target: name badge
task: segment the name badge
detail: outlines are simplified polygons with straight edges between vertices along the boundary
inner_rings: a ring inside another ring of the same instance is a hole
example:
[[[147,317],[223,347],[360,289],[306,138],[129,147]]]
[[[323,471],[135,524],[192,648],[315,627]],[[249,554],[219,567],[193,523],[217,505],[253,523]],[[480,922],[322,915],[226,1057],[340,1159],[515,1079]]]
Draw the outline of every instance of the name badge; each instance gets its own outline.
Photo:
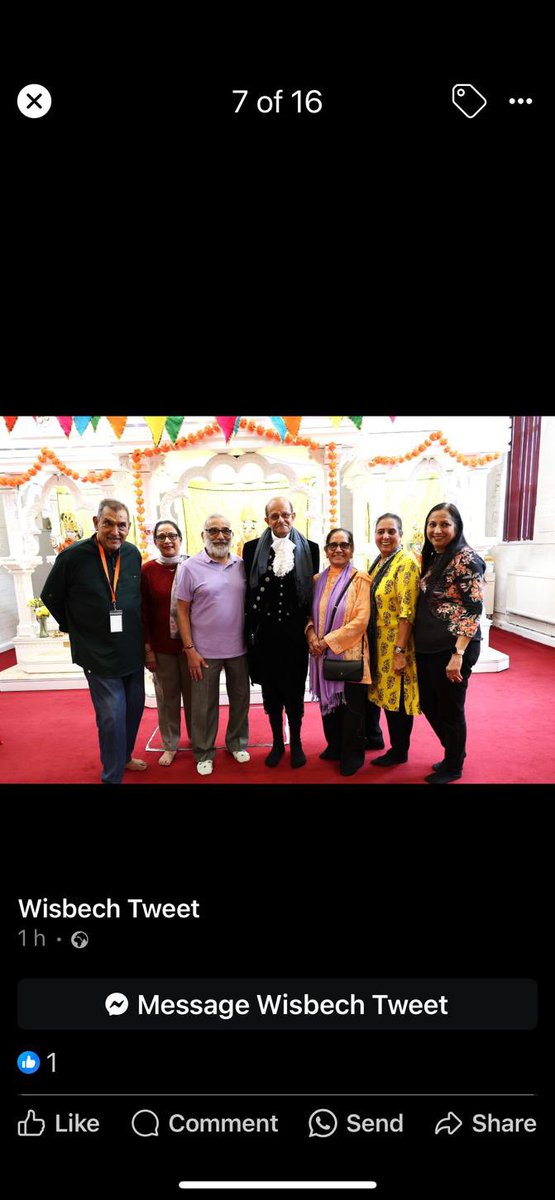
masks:
[[[122,610],[116,610],[118,609],[110,611],[110,633],[121,633],[123,630],[123,615]]]

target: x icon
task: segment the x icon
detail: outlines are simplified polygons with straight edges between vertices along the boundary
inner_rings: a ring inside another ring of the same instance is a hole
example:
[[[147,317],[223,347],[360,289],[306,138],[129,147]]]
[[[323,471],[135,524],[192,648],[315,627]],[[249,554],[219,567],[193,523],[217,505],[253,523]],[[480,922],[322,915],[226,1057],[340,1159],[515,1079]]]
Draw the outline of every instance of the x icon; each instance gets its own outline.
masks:
[[[38,102],[42,95],[42,91],[37,97],[33,98],[31,94],[27,92],[27,96],[31,102],[26,107],[28,109],[35,105],[39,108],[43,108]]]

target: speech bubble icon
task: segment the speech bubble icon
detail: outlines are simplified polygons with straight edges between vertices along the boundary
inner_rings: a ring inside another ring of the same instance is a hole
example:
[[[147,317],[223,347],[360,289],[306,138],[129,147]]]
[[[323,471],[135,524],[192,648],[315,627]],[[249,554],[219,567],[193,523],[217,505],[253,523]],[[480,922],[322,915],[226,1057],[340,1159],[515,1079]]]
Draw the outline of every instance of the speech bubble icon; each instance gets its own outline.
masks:
[[[109,1015],[114,1016],[123,1015],[127,1010],[129,1006],[129,1002],[127,996],[120,992],[113,992],[108,995],[105,1000],[105,1006]]]
[[[309,1137],[321,1137],[323,1138],[331,1136],[336,1132],[338,1125],[337,1116],[330,1110],[322,1108],[313,1112],[308,1119],[309,1131]]]
[[[134,1113],[131,1122],[132,1129],[137,1136],[146,1137],[155,1137],[159,1136],[159,1120],[157,1114],[151,1110],[143,1109]]]

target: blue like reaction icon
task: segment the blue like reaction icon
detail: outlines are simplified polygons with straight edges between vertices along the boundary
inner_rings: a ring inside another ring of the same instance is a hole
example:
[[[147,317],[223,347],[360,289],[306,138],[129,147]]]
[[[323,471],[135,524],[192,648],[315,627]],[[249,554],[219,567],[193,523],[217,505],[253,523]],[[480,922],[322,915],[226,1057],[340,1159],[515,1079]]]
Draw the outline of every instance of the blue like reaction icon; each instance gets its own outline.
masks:
[[[25,1050],[19,1054],[17,1061],[17,1066],[22,1073],[28,1075],[35,1073],[40,1068],[40,1057],[36,1052],[29,1050]]]

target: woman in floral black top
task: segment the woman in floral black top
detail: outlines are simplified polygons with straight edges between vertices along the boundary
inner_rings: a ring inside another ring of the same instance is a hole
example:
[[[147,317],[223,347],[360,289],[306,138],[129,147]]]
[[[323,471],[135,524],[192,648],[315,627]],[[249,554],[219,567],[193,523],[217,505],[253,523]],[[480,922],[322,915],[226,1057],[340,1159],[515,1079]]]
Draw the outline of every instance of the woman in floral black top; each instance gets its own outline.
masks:
[[[421,595],[417,610],[414,632],[421,709],[444,747],[444,758],[433,766],[433,772],[425,778],[431,784],[449,783],[461,777],[466,750],[465,697],[470,674],[479,657],[481,636],[479,621],[483,605],[483,587],[484,561],[465,541],[461,516],[455,505],[442,502],[431,509],[426,519],[420,583]]]

